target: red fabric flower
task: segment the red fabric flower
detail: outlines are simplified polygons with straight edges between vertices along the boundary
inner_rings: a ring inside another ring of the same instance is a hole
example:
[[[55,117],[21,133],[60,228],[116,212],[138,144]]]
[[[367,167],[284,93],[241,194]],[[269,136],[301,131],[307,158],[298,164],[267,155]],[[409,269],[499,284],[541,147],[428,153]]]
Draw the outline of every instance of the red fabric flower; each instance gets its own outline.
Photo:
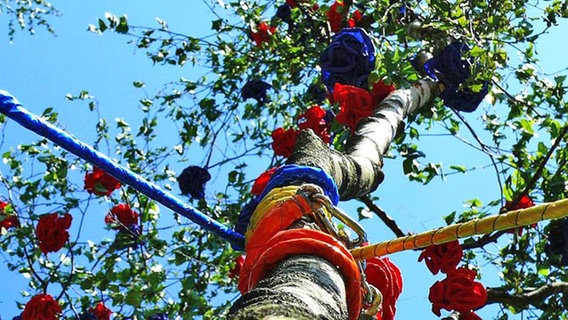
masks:
[[[256,28],[256,32],[251,32],[251,36],[254,42],[256,43],[257,47],[261,47],[263,42],[264,43],[270,41],[272,36],[276,31],[276,26],[270,26],[264,22],[260,22],[257,26]]]
[[[244,255],[240,255],[240,256],[234,259],[235,266],[229,271],[229,275],[227,275],[231,278],[235,278],[239,276],[243,266],[244,265],[245,257]]]
[[[394,85],[389,85],[385,84],[382,80],[380,80],[375,83],[374,83],[372,88],[371,93],[373,96],[374,103],[375,107],[381,102],[391,93],[397,89]]]
[[[291,128],[286,130],[282,128],[276,128],[272,133],[272,138],[273,140],[272,147],[276,155],[279,155],[285,157],[289,157],[293,153],[298,134],[298,131]]]
[[[51,252],[55,252],[61,249],[69,239],[69,234],[67,230],[71,226],[72,216],[66,213],[61,217],[56,213],[41,215],[35,230],[36,237],[38,238],[40,250],[45,254]]]
[[[348,20],[348,26],[351,28],[357,27],[363,18],[363,17],[362,13],[358,10],[355,10],[351,16]]]
[[[396,302],[402,291],[402,276],[400,271],[397,266],[390,261],[387,257],[381,258],[377,257],[366,260],[367,264],[365,271],[365,273],[368,283],[376,287],[382,294],[383,299],[381,312],[377,315],[377,319],[388,320],[393,320],[396,312]]]
[[[263,192],[268,182],[272,176],[274,172],[278,169],[278,167],[274,167],[259,175],[259,176],[255,181],[253,185],[251,190],[251,194],[258,196]]]
[[[313,106],[304,113],[298,117],[298,122],[300,130],[307,129],[312,129],[316,135],[320,137],[325,143],[329,143],[331,139],[329,130],[329,126],[325,119],[326,115],[326,111],[318,106]]]
[[[292,8],[293,8],[297,7],[297,4],[295,0],[286,0],[286,4],[287,4]]]
[[[58,319],[58,314],[62,314],[62,309],[52,296],[47,294],[38,294],[33,297],[27,302],[23,311],[21,315],[21,320],[54,320]]]
[[[109,196],[115,190],[121,187],[121,185],[119,181],[98,167],[94,167],[92,172],[87,173],[84,178],[85,188],[89,193],[93,193],[96,195],[104,195]]]
[[[434,274],[436,274],[440,271],[443,273],[449,273],[457,267],[463,256],[463,251],[461,246],[457,240],[439,245],[433,245],[426,248],[423,251],[420,255],[418,260],[419,262],[424,259],[429,270]]]
[[[105,223],[110,224],[118,224],[120,229],[128,229],[130,226],[138,224],[138,220],[139,214],[131,209],[131,207],[127,204],[118,204],[112,208],[110,212],[106,215],[105,219]]]
[[[89,311],[91,313],[98,319],[96,320],[110,320],[110,316],[112,315],[112,311],[108,308],[105,306],[103,302],[100,302],[96,304],[94,308],[90,308]]]
[[[20,225],[17,215],[8,213],[6,211],[6,207],[9,205],[8,202],[0,201],[0,228],[4,228],[6,229],[19,227]]]
[[[374,109],[373,96],[366,90],[358,87],[336,83],[333,92],[333,100],[339,104],[340,110],[335,119],[340,123],[347,126],[354,131],[358,123],[363,118],[372,115]]]
[[[338,7],[344,7],[344,4],[342,0],[336,0],[335,2],[330,8],[326,14],[327,14],[329,24],[332,32],[339,32],[341,29],[342,15],[339,11]]]
[[[486,290],[482,284],[475,281],[476,271],[462,267],[450,272],[444,280],[436,282],[430,289],[429,300],[433,303],[432,310],[436,315],[440,316],[440,309],[454,310],[464,314],[469,313],[473,310],[482,307],[486,302],[487,298],[487,294]]]
[[[505,211],[510,211],[529,208],[534,206],[535,205],[531,198],[525,195],[519,199],[518,203],[514,206],[512,201],[507,201],[504,207]],[[524,228],[521,225],[520,227],[508,230],[507,229],[507,233],[515,233],[515,230],[519,236],[521,236]],[[533,223],[535,224],[529,225],[534,228],[537,226],[537,223]]]

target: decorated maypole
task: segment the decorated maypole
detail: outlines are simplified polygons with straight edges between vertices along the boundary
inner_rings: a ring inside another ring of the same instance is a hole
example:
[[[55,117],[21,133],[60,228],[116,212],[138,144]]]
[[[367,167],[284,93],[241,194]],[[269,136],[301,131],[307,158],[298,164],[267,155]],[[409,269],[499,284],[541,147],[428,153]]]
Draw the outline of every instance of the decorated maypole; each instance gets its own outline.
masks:
[[[357,261],[349,251],[365,245],[367,240],[363,229],[336,207],[339,199],[348,200],[365,195],[375,190],[383,179],[383,158],[393,140],[403,128],[407,116],[428,105],[441,93],[450,106],[459,109],[475,110],[486,91],[475,93],[457,88],[469,77],[469,63],[461,54],[467,51],[467,46],[456,41],[437,55],[416,62],[416,67],[427,76],[408,88],[395,90],[380,80],[368,81],[375,67],[375,48],[372,40],[362,28],[339,28],[333,19],[337,5],[329,10],[331,29],[336,32],[328,46],[320,56],[321,77],[331,101],[339,105],[338,122],[352,129],[343,151],[333,150],[320,127],[313,125],[298,132],[282,131],[275,139],[275,143],[283,135],[297,135],[293,149],[282,155],[289,156],[285,166],[275,170],[262,191],[243,211],[239,220],[241,231],[245,232],[245,261],[240,273],[239,288],[244,295],[234,303],[230,313],[230,319],[258,319],[268,316],[278,316],[297,319],[357,319],[361,316],[394,319],[396,300],[402,288],[401,272],[386,258],[375,257]],[[338,229],[338,221],[358,237],[351,239],[344,230]],[[413,34],[420,27],[414,24]]]

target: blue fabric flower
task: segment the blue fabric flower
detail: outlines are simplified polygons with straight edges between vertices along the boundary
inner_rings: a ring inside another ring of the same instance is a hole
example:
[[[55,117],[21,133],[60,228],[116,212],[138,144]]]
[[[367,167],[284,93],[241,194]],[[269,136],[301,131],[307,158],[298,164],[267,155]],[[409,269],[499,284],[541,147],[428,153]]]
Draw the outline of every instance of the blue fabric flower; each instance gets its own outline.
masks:
[[[241,91],[241,97],[246,100],[246,99],[251,98],[255,99],[259,103],[263,104],[269,101],[269,99],[267,96],[267,90],[271,88],[271,85],[261,80],[252,80],[247,82],[244,86]]]
[[[368,76],[374,70],[375,62],[375,49],[371,40],[364,30],[360,28],[345,28],[332,37],[332,41],[327,48],[322,51],[320,58],[320,65],[322,69],[322,77],[324,83],[331,93],[335,83],[347,84],[357,86],[363,88],[367,88],[368,84]]]
[[[166,313],[158,313],[160,314],[153,315],[148,318],[148,320],[169,320],[169,319]]]
[[[561,266],[568,266],[568,219],[562,219],[564,220],[555,221],[551,222],[550,227],[548,234],[548,242],[545,247],[545,253],[550,257],[556,255],[562,256],[560,262]]]
[[[477,108],[489,90],[488,82],[484,81],[480,92],[475,92],[463,85],[471,75],[470,65],[472,64],[471,59],[464,59],[462,56],[470,50],[466,44],[459,42],[453,42],[424,64],[424,70],[426,74],[434,80],[442,82],[445,87],[440,96],[444,101],[444,104],[449,107],[460,111],[471,112],[477,109]]]
[[[94,314],[90,312],[85,312],[87,313],[81,313],[77,319],[80,320],[98,320],[98,319]]]
[[[289,24],[292,22],[291,17],[291,9],[289,5],[288,4],[284,4],[280,6],[277,9],[275,16],[285,22]]]
[[[205,184],[212,178],[207,170],[207,169],[197,166],[192,165],[184,169],[177,179],[182,194],[187,195],[189,194],[192,198],[196,199],[200,199],[204,198],[205,192]]]

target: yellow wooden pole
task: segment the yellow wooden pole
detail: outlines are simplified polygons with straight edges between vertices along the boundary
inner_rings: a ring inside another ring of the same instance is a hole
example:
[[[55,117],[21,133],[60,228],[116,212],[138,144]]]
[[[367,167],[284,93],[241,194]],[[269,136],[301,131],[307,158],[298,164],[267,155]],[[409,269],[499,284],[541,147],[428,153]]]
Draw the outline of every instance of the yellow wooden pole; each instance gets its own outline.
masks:
[[[350,251],[356,260],[366,259],[377,256],[382,256],[406,250],[410,250],[424,248],[434,244],[440,244],[450,242],[462,238],[478,235],[488,234],[495,231],[511,229],[516,227],[528,225],[544,220],[557,219],[568,216],[568,199],[564,199],[555,202],[543,204],[529,208],[511,211],[503,214],[494,215],[479,219],[475,219],[464,223],[455,224],[437,229],[413,235],[402,237],[387,241],[353,249]]]

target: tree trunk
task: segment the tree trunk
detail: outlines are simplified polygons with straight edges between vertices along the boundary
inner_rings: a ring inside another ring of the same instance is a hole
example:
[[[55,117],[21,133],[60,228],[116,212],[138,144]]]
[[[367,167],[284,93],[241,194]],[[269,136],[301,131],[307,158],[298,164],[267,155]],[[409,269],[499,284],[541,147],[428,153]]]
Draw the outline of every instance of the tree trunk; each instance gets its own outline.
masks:
[[[345,154],[331,149],[325,144],[310,130],[303,131],[298,138],[294,152],[287,163],[321,168],[331,175],[337,186],[342,200],[351,199],[368,193],[376,189],[384,177],[381,170],[383,155],[402,126],[406,115],[422,107],[438,94],[438,85],[434,82],[422,80],[408,89],[396,90],[378,106],[373,115],[360,121],[355,131],[347,142]],[[260,319],[348,319],[348,307],[346,301],[345,283],[338,269],[325,260],[314,256],[294,256],[279,262],[268,275],[255,288],[238,299],[231,308],[229,318],[235,320]]]
[[[304,319],[308,320],[315,319],[341,320],[347,318],[347,307],[345,297],[345,286],[341,275],[338,269],[326,260],[312,256],[295,256],[280,262],[256,288],[240,298],[233,304],[228,319],[237,319],[241,320],[250,319]]]

